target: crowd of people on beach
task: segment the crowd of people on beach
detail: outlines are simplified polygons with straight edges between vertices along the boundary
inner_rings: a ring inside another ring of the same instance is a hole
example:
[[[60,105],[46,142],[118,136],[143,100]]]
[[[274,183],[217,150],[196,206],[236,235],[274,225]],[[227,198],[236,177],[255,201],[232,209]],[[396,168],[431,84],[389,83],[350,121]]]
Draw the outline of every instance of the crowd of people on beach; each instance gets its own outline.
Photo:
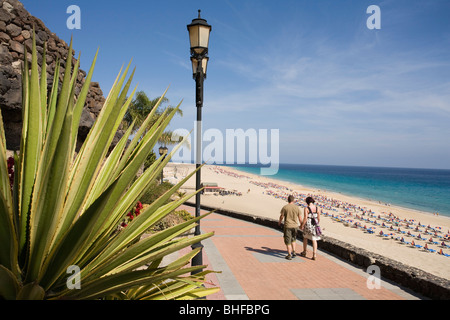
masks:
[[[218,190],[217,195],[224,196],[232,195],[233,196],[241,196],[243,195],[242,192],[240,192],[236,190],[228,190],[224,189],[219,191]]]
[[[266,189],[270,188],[274,188],[280,190],[293,191],[289,188],[272,182],[260,182],[251,180],[249,183],[262,187]]]
[[[438,226],[434,227],[417,222],[413,219],[409,219],[397,217],[391,213],[387,213],[383,212],[382,215],[373,213],[367,215],[361,214],[342,213],[338,214],[324,214],[330,217],[335,221],[343,223],[346,226],[355,228],[363,231],[369,234],[373,234],[386,239],[391,239],[402,245],[406,245],[412,248],[417,248],[428,252],[435,253],[448,257],[450,255],[443,252],[443,249],[449,249],[450,245],[445,242],[450,240],[450,229],[445,234],[443,228]],[[410,239],[413,241],[408,241]]]
[[[214,171],[220,174],[224,174],[238,178],[247,178],[251,184],[264,188],[263,194],[286,201],[291,194],[294,198],[293,203],[302,207],[306,207],[305,198],[313,196],[316,201],[316,205],[323,210],[323,216],[328,217],[346,226],[355,228],[369,234],[375,235],[415,249],[419,249],[431,253],[435,253],[450,258],[450,254],[445,253],[443,250],[450,249],[450,230],[445,231],[442,227],[438,226],[425,225],[412,219],[408,219],[396,216],[390,212],[382,212],[378,214],[374,211],[368,208],[318,194],[306,194],[300,193],[288,187],[271,182],[266,182],[258,181],[247,176],[238,174],[215,166]]]
[[[226,170],[218,166],[214,166],[210,168],[215,173],[229,176],[240,179],[243,178],[251,179],[251,177],[233,172],[228,170]]]

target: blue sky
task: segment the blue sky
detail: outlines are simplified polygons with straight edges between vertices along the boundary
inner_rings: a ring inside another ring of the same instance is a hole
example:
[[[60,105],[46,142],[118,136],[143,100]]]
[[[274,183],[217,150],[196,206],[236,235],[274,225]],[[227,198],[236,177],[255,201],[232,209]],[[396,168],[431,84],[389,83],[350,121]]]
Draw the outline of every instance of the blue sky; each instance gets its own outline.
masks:
[[[134,83],[150,97],[158,97],[170,85],[167,96],[173,106],[182,101],[183,118],[174,119],[169,129],[193,129],[196,115],[194,83],[190,64],[187,25],[196,17],[198,8],[212,27],[209,52],[210,59],[205,87],[203,115],[204,129],[276,129],[280,130],[280,163],[289,163],[434,168],[450,169],[450,66],[450,0],[406,0],[366,1],[325,0],[311,1],[226,0],[108,1],[22,0],[25,8],[44,22],[49,29],[68,43],[73,35],[75,52],[81,53],[81,67],[88,71],[96,49],[101,48],[93,79],[99,82],[106,97],[121,66],[133,59],[132,65],[137,68]],[[68,30],[66,8],[77,4],[81,10],[81,30]],[[372,15],[365,13],[369,5],[379,5],[381,12],[381,30],[369,30],[365,22]]]

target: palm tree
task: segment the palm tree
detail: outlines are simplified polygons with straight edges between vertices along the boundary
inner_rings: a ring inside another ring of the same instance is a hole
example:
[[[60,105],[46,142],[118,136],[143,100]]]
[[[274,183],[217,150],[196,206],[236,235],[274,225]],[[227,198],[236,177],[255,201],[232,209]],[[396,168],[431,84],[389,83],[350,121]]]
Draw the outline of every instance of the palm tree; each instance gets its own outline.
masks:
[[[134,123],[136,128],[140,127],[143,122],[155,107],[157,109],[152,119],[146,128],[150,128],[162,115],[169,114],[172,111],[176,109],[170,106],[165,108],[166,112],[163,112],[160,108],[161,104],[169,102],[169,99],[165,97],[158,97],[154,99],[150,99],[144,91],[138,91],[133,99],[127,112],[126,113],[122,122],[124,129],[126,129]],[[178,109],[176,112],[177,115],[184,116],[182,110]],[[133,129],[133,133],[138,130],[137,129]]]
[[[125,130],[133,125],[137,128],[139,128],[154,108],[157,108],[151,120],[145,129],[145,132],[155,124],[161,117],[166,117],[176,109],[170,105],[162,110],[161,105],[170,101],[164,95],[163,98],[159,97],[152,99],[149,98],[146,93],[142,91],[136,92],[135,97],[132,101],[128,110],[125,114],[122,124]],[[177,145],[184,137],[174,136],[172,131],[164,131],[158,139],[158,143],[165,148],[169,145]],[[156,160],[156,155],[152,150],[145,162],[144,171]],[[175,113],[176,114],[183,116],[182,110],[178,108]],[[136,133],[137,129],[132,129],[132,133]],[[188,148],[191,148],[186,139],[185,144],[188,144]]]

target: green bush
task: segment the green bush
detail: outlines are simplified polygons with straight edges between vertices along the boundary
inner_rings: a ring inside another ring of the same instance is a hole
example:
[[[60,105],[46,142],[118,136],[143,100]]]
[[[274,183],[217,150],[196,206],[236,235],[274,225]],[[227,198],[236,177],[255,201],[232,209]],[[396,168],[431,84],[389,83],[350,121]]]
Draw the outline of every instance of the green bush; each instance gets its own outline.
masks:
[[[184,221],[188,221],[193,218],[191,214],[191,213],[187,212],[189,211],[183,210],[177,210],[179,211],[175,211],[175,214],[181,217]]]
[[[149,189],[145,193],[140,199],[140,201],[144,204],[150,204],[157,200],[159,198],[165,193],[169,190],[174,187],[174,185],[168,182],[166,182],[160,183],[159,180],[155,180],[149,187]],[[172,200],[168,199],[167,199],[165,203],[168,203]]]
[[[192,215],[188,212],[185,210],[180,210],[172,212],[160,221],[153,227],[148,231],[151,233],[158,232],[167,229],[176,225],[190,220],[193,219]]]

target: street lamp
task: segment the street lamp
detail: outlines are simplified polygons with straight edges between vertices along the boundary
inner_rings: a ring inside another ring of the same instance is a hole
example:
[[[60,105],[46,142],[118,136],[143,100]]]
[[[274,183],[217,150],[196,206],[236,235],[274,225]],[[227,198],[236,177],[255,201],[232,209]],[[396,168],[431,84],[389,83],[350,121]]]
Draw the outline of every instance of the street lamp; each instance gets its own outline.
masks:
[[[200,14],[201,10],[198,10],[198,18],[192,20],[191,24],[187,25],[190,41],[190,48],[193,76],[193,77],[196,82],[196,89],[197,125],[196,154],[196,166],[197,170],[196,175],[196,191],[200,190],[201,186],[201,175],[199,167],[200,167],[202,160],[201,156],[202,152],[201,144],[202,128],[201,128],[203,100],[203,83],[206,76],[207,65],[209,60],[208,55],[209,36],[212,28],[208,25],[206,20],[201,18]],[[192,266],[196,266],[203,265],[202,252],[203,245],[199,242],[192,245],[192,249],[201,248],[199,252],[192,260]],[[196,198],[196,205],[195,216],[200,217],[200,193],[197,191]],[[201,234],[200,229],[200,222],[197,223],[194,235],[196,236]],[[201,271],[196,271],[192,273],[197,273]]]
[[[164,160],[168,152],[168,148],[166,147],[161,146],[159,149],[159,154],[160,156],[164,156],[163,160]],[[163,182],[163,169],[161,172],[161,185]]]

